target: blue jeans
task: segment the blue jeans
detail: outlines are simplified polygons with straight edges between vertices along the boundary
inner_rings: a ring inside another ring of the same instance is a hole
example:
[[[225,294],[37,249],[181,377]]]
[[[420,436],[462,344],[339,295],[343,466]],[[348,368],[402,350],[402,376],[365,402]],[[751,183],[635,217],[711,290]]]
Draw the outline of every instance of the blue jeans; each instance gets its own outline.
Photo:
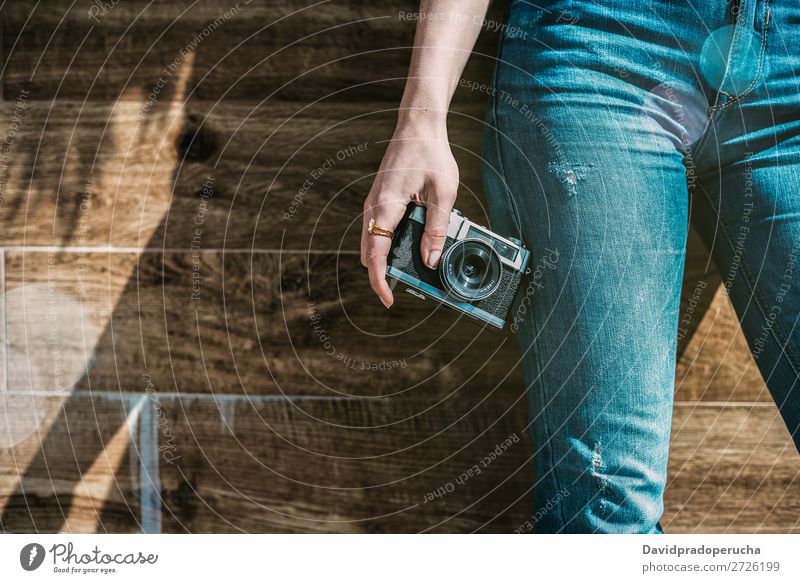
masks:
[[[532,272],[513,309],[530,403],[530,427],[535,453],[535,532],[660,532],[673,398],[680,293],[690,219],[711,250],[760,370],[796,444],[800,443],[800,335],[796,330],[800,308],[800,80],[800,2],[790,0],[542,0],[540,8],[528,1],[512,0],[498,58],[483,147],[483,175],[494,230],[520,236],[532,251]]]

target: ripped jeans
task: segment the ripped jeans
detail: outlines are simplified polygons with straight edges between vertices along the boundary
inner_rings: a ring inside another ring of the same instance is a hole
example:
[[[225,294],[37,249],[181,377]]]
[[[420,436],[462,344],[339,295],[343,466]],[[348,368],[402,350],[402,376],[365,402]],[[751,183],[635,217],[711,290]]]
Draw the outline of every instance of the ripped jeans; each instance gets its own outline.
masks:
[[[483,146],[483,175],[493,230],[520,236],[531,250],[536,285],[523,286],[515,325],[530,402],[530,431],[535,451],[534,532],[660,533],[673,401],[680,296],[689,221],[711,250],[754,357],[796,445],[800,442],[800,334],[796,331],[800,309],[800,80],[800,4],[795,0],[544,0],[542,8],[522,0],[512,0],[498,57]]]

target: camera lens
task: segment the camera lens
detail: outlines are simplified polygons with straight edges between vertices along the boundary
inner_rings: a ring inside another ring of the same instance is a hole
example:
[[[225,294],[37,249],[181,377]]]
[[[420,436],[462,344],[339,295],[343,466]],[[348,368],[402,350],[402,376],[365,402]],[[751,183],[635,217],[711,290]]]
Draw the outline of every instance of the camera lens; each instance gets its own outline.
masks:
[[[467,239],[455,243],[446,252],[440,264],[442,280],[448,292],[465,300],[472,301],[484,299],[493,293],[499,287],[501,272],[501,264],[496,252],[485,242],[475,239]]]

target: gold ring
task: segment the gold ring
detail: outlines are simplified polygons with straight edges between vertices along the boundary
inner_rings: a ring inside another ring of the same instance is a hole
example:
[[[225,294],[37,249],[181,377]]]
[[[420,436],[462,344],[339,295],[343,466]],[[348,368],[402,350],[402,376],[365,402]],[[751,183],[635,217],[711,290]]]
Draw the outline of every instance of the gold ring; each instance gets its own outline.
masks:
[[[385,236],[383,237],[393,238],[394,233],[392,230],[386,229],[380,227],[375,224],[375,218],[370,218],[368,225],[368,232],[370,235]]]

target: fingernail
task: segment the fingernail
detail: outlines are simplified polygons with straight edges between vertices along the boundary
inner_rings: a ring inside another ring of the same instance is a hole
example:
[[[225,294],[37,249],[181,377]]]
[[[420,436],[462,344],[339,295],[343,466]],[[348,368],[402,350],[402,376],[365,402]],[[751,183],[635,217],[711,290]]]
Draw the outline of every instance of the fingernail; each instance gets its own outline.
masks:
[[[387,302],[381,298],[380,299],[383,304],[387,309],[390,308],[392,304]]]
[[[427,262],[426,263],[429,268],[433,268],[437,266],[436,265],[441,255],[441,251],[437,249],[429,251]]]

